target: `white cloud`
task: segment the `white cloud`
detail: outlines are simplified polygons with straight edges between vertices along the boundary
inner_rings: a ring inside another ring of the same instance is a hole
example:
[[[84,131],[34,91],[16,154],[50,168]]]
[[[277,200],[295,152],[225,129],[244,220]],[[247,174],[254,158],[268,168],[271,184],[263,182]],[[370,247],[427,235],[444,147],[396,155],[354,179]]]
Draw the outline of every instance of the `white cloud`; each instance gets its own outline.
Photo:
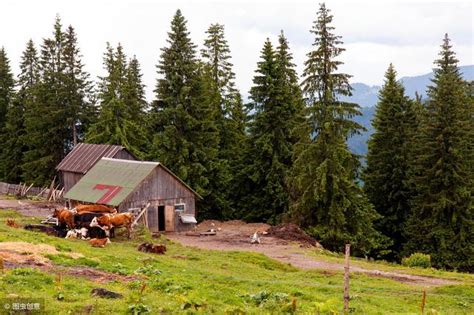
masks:
[[[160,48],[165,45],[171,19],[177,8],[181,8],[187,19],[192,38],[196,44],[202,44],[208,24],[217,22],[225,24],[227,37],[231,47],[238,85],[243,93],[247,93],[251,85],[255,67],[265,38],[270,36],[275,44],[279,31],[283,28],[290,42],[300,74],[307,51],[311,50],[312,37],[309,32],[318,7],[318,2],[305,0],[295,1],[286,0],[250,1],[197,1],[105,0],[101,1],[17,0],[3,0],[2,7],[0,46],[4,46],[12,62],[13,69],[17,72],[19,59],[27,40],[31,38],[39,45],[42,39],[50,35],[56,12],[60,15],[65,26],[71,24],[76,28],[87,69],[95,77],[102,74],[102,57],[107,40],[115,45],[120,40],[129,56],[135,54],[141,63],[149,101],[153,98],[153,90],[156,78],[156,66],[160,53]],[[353,75],[353,81],[360,81],[371,84],[380,84],[388,64],[392,61],[401,76],[422,74],[430,71],[445,31],[450,34],[461,64],[473,64],[473,5],[468,1],[435,2],[431,1],[347,1],[329,0],[326,5],[332,10],[337,34],[342,35],[347,51],[340,57],[345,63],[343,70]]]

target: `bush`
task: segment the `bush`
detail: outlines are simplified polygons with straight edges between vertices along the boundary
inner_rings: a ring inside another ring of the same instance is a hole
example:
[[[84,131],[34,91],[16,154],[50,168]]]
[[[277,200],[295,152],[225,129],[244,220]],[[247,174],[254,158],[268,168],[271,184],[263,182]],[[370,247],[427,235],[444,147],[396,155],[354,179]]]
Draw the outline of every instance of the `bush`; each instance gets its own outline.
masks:
[[[431,267],[431,259],[430,255],[421,253],[413,253],[408,257],[404,257],[402,260],[402,265],[410,267],[416,267],[427,268]]]
[[[136,315],[150,313],[151,311],[149,306],[141,303],[137,303],[139,304],[133,304],[128,306],[128,313],[134,315]]]

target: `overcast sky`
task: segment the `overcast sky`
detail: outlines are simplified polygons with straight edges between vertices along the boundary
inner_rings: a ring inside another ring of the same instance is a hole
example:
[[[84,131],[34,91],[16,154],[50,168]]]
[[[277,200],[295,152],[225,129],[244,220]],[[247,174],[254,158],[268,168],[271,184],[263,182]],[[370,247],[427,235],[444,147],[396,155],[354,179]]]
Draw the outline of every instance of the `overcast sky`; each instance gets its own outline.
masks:
[[[13,70],[18,73],[19,59],[28,39],[33,39],[38,46],[43,38],[51,35],[55,16],[59,13],[65,26],[71,24],[76,29],[86,69],[95,78],[102,74],[102,57],[107,40],[114,45],[121,41],[128,56],[136,55],[142,66],[148,99],[153,99],[153,90],[157,76],[155,67],[159,59],[160,50],[165,44],[171,21],[176,9],[180,8],[187,20],[193,41],[201,47],[209,23],[220,23],[225,25],[226,36],[230,45],[238,87],[246,95],[252,83],[252,78],[263,43],[268,36],[275,44],[279,33],[282,28],[288,38],[300,74],[306,53],[311,49],[313,38],[309,31],[316,16],[319,1],[288,0],[284,1],[239,1],[235,0],[219,1],[97,0],[93,1],[85,0],[52,1],[48,0],[2,0],[0,4],[0,46],[4,46],[11,61]],[[474,64],[473,49],[474,39],[473,6],[471,1],[426,1],[418,0],[396,1],[348,1],[330,0],[325,2],[332,11],[337,34],[342,36],[346,50],[340,59],[346,63],[341,70],[353,75],[352,81],[381,85],[387,65],[392,61],[401,77],[429,73],[445,32],[449,34],[461,65]]]

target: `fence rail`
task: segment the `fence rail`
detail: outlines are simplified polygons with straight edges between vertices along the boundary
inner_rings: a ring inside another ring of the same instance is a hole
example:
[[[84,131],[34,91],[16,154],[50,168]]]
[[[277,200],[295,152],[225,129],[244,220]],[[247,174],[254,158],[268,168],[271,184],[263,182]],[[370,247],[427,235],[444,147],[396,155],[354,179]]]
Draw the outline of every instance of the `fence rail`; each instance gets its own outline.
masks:
[[[23,184],[12,184],[0,182],[0,195],[14,195],[22,197],[30,196],[34,197],[34,196],[56,201],[62,199],[63,195],[63,189],[42,187],[35,187],[31,185]]]

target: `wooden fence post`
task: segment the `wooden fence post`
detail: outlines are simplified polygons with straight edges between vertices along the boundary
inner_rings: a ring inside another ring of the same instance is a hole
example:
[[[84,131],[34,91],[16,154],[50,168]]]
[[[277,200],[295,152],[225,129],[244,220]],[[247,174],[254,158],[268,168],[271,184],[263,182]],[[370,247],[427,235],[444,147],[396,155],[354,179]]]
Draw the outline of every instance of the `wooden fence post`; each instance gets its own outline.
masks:
[[[423,315],[424,313],[425,306],[426,302],[426,289],[423,289],[422,294],[421,310],[421,314]]]
[[[344,303],[344,314],[347,314],[349,311],[349,302],[350,298],[349,291],[349,275],[350,267],[349,263],[350,253],[350,244],[346,244],[345,247],[345,256],[344,277],[344,297],[343,295]]]

